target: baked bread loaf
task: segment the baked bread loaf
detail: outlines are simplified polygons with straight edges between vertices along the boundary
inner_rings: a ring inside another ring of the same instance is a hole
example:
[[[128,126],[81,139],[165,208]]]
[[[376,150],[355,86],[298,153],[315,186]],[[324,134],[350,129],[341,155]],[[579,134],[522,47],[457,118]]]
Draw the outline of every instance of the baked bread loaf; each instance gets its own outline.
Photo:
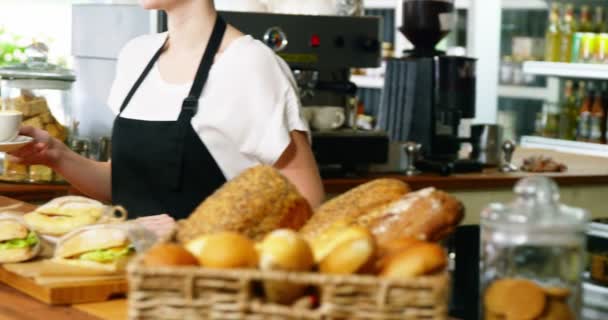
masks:
[[[177,237],[181,243],[185,243],[199,236],[224,231],[233,231],[244,235],[256,241],[260,240],[268,233],[276,229],[285,228],[297,230],[311,217],[312,211],[308,202],[288,180],[277,170],[269,166],[257,166],[247,170],[232,180],[228,182],[205,200],[192,214],[188,219],[179,222]]]
[[[461,202],[447,193],[432,188],[428,188],[419,191],[410,193],[399,199],[381,208],[371,211],[357,220],[358,224],[369,228],[377,240],[377,244],[381,252],[391,247],[393,243],[403,238],[414,238],[427,241],[439,241],[452,232],[464,217],[464,208]]]
[[[258,262],[258,254],[256,251],[254,242],[238,233],[230,232],[221,232],[213,234],[201,236],[187,243],[185,247],[191,254],[197,258],[199,263],[202,267],[218,269],[245,268],[253,268],[257,266]]]
[[[380,207],[400,198],[410,191],[409,186],[400,180],[392,179],[378,179],[357,187],[339,196],[328,201],[322,205],[300,231],[300,232],[307,240],[311,241],[316,237],[337,226],[346,226],[354,222],[359,217],[376,208]]]

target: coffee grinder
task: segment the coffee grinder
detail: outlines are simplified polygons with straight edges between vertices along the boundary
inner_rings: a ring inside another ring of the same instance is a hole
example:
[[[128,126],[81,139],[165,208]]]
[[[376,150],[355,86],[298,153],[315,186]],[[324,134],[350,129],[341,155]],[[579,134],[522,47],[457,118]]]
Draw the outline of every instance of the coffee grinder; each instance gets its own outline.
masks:
[[[459,127],[463,119],[471,119],[475,117],[476,59],[462,56],[451,56],[436,49],[437,43],[451,31],[454,17],[454,0],[403,0],[403,24],[399,31],[414,45],[413,49],[404,51],[402,58],[388,59],[386,68],[399,68],[399,73],[408,75],[406,83],[397,96],[401,97],[398,102],[400,108],[410,108],[408,117],[396,120],[407,122],[405,132],[402,131],[398,138],[404,141],[414,141],[422,146],[421,151],[422,160],[416,161],[416,167],[423,171],[437,172],[445,175],[456,172],[468,172],[481,171],[481,165],[474,161],[457,159],[461,143],[468,140],[459,137]],[[388,112],[387,117],[399,116],[406,113]],[[386,79],[385,91],[389,89],[391,79]]]

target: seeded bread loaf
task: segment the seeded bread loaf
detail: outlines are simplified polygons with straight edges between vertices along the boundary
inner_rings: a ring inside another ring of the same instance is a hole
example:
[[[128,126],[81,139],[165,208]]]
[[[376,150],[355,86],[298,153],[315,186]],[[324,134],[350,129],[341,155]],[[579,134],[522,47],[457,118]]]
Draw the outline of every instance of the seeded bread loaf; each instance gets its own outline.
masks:
[[[232,180],[228,182],[205,200],[192,214],[188,219],[179,222],[179,227],[177,235],[179,241],[185,243],[199,236],[224,231],[231,231],[240,233],[254,240],[260,240],[268,233],[274,230],[282,228],[297,230],[311,217],[312,211],[308,202],[288,180],[277,170],[269,166],[257,166],[247,170]]]

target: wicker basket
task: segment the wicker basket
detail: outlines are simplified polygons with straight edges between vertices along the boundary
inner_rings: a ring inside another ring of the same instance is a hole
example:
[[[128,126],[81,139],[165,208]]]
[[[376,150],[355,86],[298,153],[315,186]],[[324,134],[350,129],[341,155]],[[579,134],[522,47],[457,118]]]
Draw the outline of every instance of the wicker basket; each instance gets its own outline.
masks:
[[[355,275],[343,276],[291,272],[247,270],[221,270],[196,267],[171,268],[145,267],[140,256],[129,265],[129,319],[224,319],[228,320],[301,319],[447,319],[448,307],[449,276],[445,273],[440,275],[424,277],[408,280],[402,280]],[[289,306],[275,304],[264,301],[263,295],[260,291],[261,283],[268,280],[273,280],[309,286],[319,299],[315,303],[311,303],[311,299],[304,299]]]

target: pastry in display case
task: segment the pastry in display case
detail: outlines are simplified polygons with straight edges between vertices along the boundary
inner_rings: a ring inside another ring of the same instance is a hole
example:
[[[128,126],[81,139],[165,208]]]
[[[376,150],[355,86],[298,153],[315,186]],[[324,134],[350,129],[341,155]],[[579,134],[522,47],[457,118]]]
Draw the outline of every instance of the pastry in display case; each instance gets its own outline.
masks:
[[[37,42],[26,49],[27,62],[0,68],[0,110],[21,111],[23,118],[22,126],[30,126],[47,131],[51,136],[67,144],[72,123],[71,106],[71,95],[72,85],[75,80],[73,72],[62,67],[48,63],[47,58],[48,51],[45,45]],[[29,166],[13,163],[5,157],[3,174],[0,176],[0,180],[7,181],[40,183],[63,182],[63,179],[49,168],[41,165],[33,165]]]

